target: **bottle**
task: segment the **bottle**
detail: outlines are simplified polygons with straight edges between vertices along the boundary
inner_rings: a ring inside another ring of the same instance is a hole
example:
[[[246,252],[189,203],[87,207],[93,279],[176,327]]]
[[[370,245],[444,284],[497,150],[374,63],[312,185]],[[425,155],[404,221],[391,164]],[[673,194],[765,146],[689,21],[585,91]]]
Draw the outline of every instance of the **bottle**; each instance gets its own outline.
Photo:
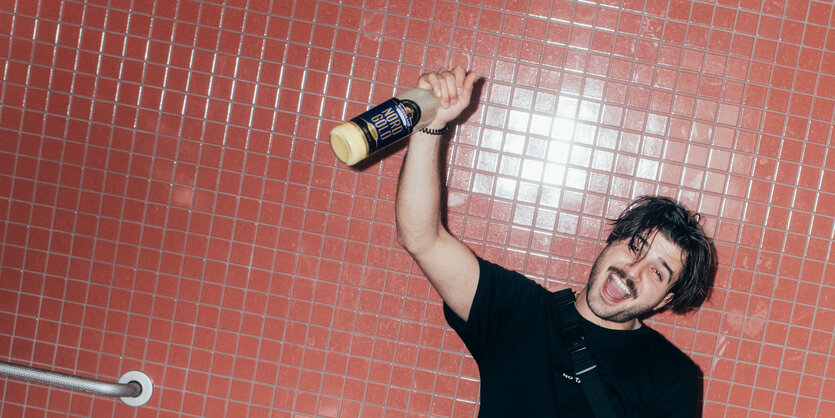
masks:
[[[333,128],[330,133],[330,144],[333,152],[340,161],[348,165],[354,165],[375,152],[394,143],[427,126],[434,119],[441,101],[431,90],[417,88],[405,92],[361,114],[356,117]]]

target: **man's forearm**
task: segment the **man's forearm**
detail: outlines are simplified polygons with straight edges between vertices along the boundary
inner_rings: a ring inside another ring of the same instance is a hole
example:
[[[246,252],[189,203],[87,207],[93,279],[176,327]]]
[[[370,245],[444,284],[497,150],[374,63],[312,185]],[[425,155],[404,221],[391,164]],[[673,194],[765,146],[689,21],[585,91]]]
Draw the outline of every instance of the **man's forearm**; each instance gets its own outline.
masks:
[[[421,253],[438,243],[440,237],[444,237],[444,230],[441,222],[440,193],[441,184],[439,160],[439,150],[442,140],[441,136],[416,131],[410,139],[409,146],[401,171],[396,202],[396,221],[399,243],[414,256]],[[459,116],[464,109],[469,105],[476,76],[475,73],[467,73],[462,67],[457,67],[452,71],[443,70],[422,75],[418,82],[418,87],[433,91],[441,103],[433,120],[426,128],[432,130],[438,130],[445,127],[448,123]]]
[[[420,251],[425,246],[431,244],[438,235],[441,226],[440,207],[440,200],[439,148],[442,140],[440,136],[417,132],[412,136],[401,171],[396,200],[396,223],[399,243],[410,252]]]

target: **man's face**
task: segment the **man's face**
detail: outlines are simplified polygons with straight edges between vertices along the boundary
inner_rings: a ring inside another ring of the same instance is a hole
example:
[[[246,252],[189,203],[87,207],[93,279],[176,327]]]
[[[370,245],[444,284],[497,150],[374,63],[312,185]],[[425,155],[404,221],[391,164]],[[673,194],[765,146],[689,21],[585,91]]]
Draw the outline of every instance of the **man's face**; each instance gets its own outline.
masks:
[[[683,267],[682,249],[659,233],[649,233],[638,237],[632,244],[628,239],[614,242],[604,249],[594,263],[586,291],[586,301],[589,308],[596,316],[617,328],[662,307],[671,300],[673,294],[667,293]]]

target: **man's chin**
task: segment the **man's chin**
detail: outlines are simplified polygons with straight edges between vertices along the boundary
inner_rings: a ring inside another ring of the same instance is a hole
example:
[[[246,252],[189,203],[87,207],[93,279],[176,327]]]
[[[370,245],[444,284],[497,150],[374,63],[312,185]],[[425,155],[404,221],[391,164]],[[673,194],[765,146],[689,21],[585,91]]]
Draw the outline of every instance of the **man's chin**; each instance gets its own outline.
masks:
[[[589,308],[593,314],[602,320],[619,324],[625,324],[637,318],[638,316],[626,309],[625,306],[618,306],[620,305],[624,305],[626,301],[611,303],[603,298],[597,301],[587,300]]]

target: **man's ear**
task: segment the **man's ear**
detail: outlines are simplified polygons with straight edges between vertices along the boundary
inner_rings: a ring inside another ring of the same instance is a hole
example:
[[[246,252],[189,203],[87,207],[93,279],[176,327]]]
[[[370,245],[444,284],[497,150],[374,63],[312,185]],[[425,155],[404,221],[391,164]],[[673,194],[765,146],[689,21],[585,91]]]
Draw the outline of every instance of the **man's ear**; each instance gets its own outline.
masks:
[[[674,295],[674,293],[669,293],[652,309],[655,311],[660,311],[673,299]]]

